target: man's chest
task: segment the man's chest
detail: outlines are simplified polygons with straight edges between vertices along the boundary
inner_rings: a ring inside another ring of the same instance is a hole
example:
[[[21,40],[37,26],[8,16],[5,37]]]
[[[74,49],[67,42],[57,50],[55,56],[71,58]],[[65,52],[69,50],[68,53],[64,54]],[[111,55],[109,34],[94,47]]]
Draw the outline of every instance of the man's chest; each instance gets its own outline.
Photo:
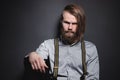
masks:
[[[71,47],[69,46],[65,47],[61,47],[60,45],[59,50],[59,67],[65,66],[78,67],[82,67],[81,64],[82,66],[82,61],[81,48],[79,47]]]

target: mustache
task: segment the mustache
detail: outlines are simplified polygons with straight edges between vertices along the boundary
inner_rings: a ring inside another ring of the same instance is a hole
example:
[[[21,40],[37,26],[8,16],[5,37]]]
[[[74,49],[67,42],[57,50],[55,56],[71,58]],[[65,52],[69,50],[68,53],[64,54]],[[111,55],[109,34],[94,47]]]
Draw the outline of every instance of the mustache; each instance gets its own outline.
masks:
[[[66,31],[63,32],[67,33],[76,33],[70,30]]]

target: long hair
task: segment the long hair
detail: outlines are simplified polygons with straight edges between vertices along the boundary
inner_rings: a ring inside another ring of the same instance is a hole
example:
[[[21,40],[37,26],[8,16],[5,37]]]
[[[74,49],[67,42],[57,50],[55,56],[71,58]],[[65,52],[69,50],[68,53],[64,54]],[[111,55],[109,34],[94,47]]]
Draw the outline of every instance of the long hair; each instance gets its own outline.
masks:
[[[70,4],[68,5],[64,7],[66,8],[64,8],[62,13],[60,17],[59,27],[58,30],[59,28],[58,33],[58,37],[60,37],[61,33],[61,28],[63,28],[61,21],[63,20],[63,12],[66,11],[73,15],[73,17],[74,15],[77,20],[77,24],[78,22],[77,27],[78,25],[77,33],[76,33],[78,38],[80,39],[83,34],[84,34],[85,30],[85,14],[83,8],[75,4]]]

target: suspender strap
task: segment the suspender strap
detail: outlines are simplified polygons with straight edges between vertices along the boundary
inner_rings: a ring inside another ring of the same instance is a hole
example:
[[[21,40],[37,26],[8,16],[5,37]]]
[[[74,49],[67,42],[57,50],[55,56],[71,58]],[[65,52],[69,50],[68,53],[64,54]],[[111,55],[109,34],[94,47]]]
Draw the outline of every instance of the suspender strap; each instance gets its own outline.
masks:
[[[54,79],[58,80],[57,79],[58,71],[59,57],[59,45],[58,38],[55,38],[54,41],[55,51],[54,62],[53,75]]]
[[[82,55],[82,65],[83,71],[83,75],[82,75],[80,80],[85,80],[85,76],[87,75],[87,71],[86,60],[86,54],[85,45],[84,38],[82,36],[81,43]]]

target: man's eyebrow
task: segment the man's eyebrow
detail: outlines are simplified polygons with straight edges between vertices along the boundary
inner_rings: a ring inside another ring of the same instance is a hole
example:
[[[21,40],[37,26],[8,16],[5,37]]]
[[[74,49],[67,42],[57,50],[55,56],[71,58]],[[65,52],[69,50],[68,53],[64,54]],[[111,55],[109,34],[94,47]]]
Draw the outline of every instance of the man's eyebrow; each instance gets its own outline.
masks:
[[[77,24],[77,22],[75,22],[63,21],[64,23],[71,24]]]

